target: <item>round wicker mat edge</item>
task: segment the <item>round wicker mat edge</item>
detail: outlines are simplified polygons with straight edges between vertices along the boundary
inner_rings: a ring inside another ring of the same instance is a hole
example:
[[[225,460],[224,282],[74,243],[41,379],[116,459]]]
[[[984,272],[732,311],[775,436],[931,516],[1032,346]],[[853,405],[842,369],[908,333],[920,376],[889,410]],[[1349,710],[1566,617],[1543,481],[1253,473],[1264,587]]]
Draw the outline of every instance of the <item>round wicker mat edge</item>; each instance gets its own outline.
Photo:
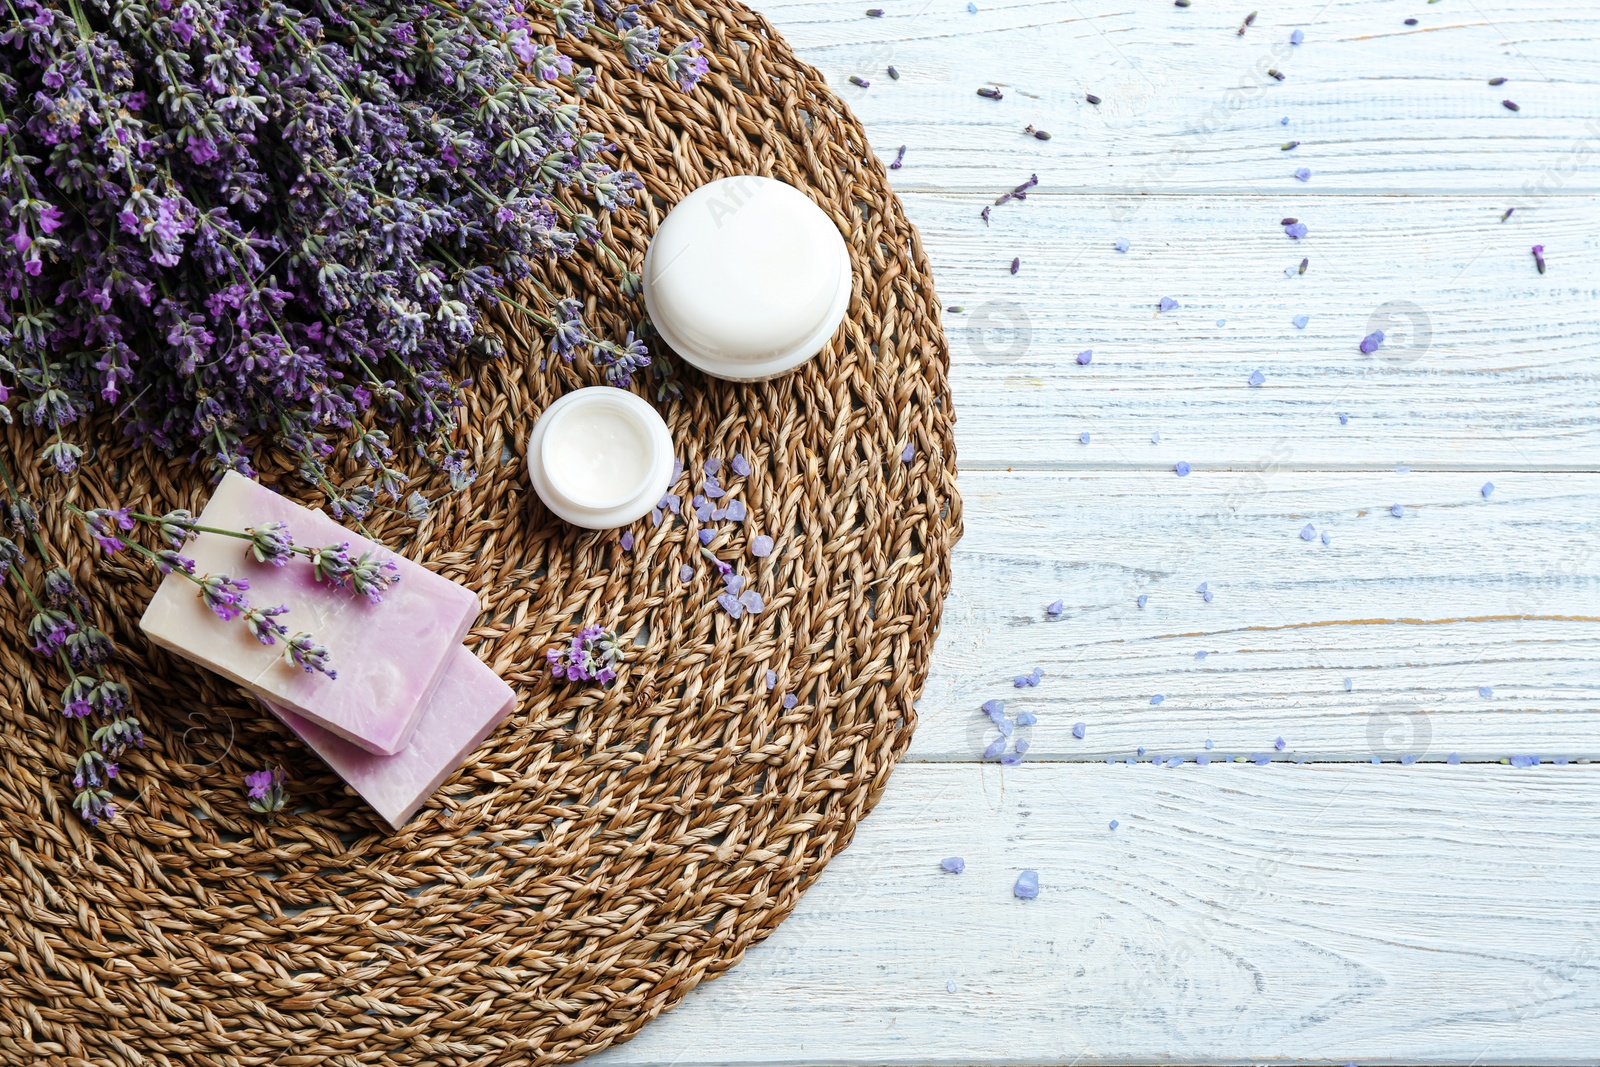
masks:
[[[402,832],[392,834],[312,755],[233,687],[147,646],[136,627],[154,581],[132,561],[98,559],[54,507],[47,530],[120,647],[115,667],[132,684],[152,741],[125,761],[125,784],[138,792],[115,825],[89,830],[69,808],[74,739],[54,708],[63,678],[25,650],[23,601],[9,584],[0,607],[0,1064],[231,1066],[370,1064],[452,1067],[565,1063],[624,1040],[773,931],[875,803],[910,738],[961,527],[944,336],[926,257],[858,123],[762,17],[733,1],[650,9],[668,41],[699,35],[713,69],[697,93],[684,95],[590,43],[577,49],[599,78],[586,113],[647,185],[639,207],[610,221],[608,238],[636,268],[665,209],[703,182],[740,172],[777,176],[810,194],[848,236],[856,285],[845,326],[818,358],[793,375],[753,386],[709,380],[680,367],[684,399],[661,404],[689,472],[672,490],[689,497],[705,459],[746,454],[753,474],[723,481],[750,511],[745,524],[715,523],[712,547],[764,595],[767,610],[736,622],[717,606],[693,516],[635,525],[636,546],[559,524],[529,494],[520,458],[531,422],[559,394],[600,380],[590,367],[550,359],[531,324],[497,310],[509,357],[475,370],[460,435],[482,475],[416,527],[375,521],[387,543],[477,591],[486,608],[468,643],[518,691],[518,709]],[[127,447],[104,420],[89,429],[90,461],[73,481],[44,477],[33,460],[39,443],[18,427],[3,438],[36,497],[152,509],[203,505],[210,483],[192,463]],[[552,685],[541,651],[588,620],[633,636],[636,646],[618,683],[604,690]],[[614,337],[634,326],[638,308],[617,298],[613,271],[587,255],[560,264],[551,279],[585,298],[593,322]],[[294,805],[273,822],[246,810],[242,774],[272,764],[288,768]],[[266,457],[262,479],[316,507],[280,457]],[[778,550],[762,561],[747,552],[754,534],[773,535]]]

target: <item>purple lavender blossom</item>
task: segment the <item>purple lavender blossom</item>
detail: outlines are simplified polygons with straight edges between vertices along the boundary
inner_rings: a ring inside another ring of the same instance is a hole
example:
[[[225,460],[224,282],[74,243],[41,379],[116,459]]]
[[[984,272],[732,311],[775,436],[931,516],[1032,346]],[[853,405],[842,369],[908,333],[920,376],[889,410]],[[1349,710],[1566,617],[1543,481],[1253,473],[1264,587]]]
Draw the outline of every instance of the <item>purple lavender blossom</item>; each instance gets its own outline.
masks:
[[[253,527],[246,528],[245,532],[250,535],[250,550],[258,562],[268,563],[280,567],[289,561],[294,554],[293,540],[286,523],[279,521],[272,521]]]
[[[288,612],[287,606],[281,605],[276,607],[266,608],[247,607],[242,613],[242,617],[250,633],[263,645],[274,645],[277,639],[287,635],[287,628],[275,618]]]
[[[331,680],[337,678],[337,672],[329,666],[330,652],[326,647],[318,644],[310,633],[300,632],[289,639],[286,645],[284,655],[285,661],[304,670],[308,673],[319,672],[325,675]]]
[[[285,774],[281,768],[259,770],[246,775],[244,781],[247,788],[247,803],[251,810],[264,814],[272,814],[281,810],[286,804],[288,796],[285,786]]]
[[[224,574],[209,574],[197,580],[198,593],[205,606],[224,621],[230,621],[238,617],[248,605],[243,594],[249,589],[248,579],[234,579]]]
[[[365,597],[372,603],[379,603],[388,588],[399,581],[398,567],[392,559],[380,561],[369,551],[361,556],[350,568],[348,578],[349,585],[354,592]]]
[[[579,682],[596,682],[604,687],[617,677],[616,667],[623,661],[621,645],[613,632],[597,625],[589,625],[579,630],[565,649],[558,646],[547,649],[546,658],[555,679]]]

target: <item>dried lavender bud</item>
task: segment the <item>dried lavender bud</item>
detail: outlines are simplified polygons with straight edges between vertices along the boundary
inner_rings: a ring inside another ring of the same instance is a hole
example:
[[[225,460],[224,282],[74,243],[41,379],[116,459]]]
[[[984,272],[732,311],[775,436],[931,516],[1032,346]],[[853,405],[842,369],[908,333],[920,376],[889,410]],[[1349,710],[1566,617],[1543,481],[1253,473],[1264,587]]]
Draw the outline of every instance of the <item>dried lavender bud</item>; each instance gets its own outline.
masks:
[[[1419,19],[1412,17],[1404,19],[1404,24],[1408,26],[1414,26],[1418,25]]]
[[[888,65],[886,69],[888,76],[893,80],[899,80],[900,74],[894,65]]]
[[[250,773],[244,779],[247,789],[247,803],[251,810],[264,814],[272,814],[281,810],[286,804],[288,796],[285,786],[285,776],[282,768],[265,769]]]
[[[1051,140],[1052,136],[1050,133],[1041,129],[1031,129],[1032,136],[1036,139],[1043,141]]]
[[[243,594],[249,589],[248,579],[235,579],[223,574],[209,574],[197,580],[198,594],[206,607],[224,621],[230,621],[238,617],[249,604]]]
[[[158,530],[161,537],[172,549],[182,549],[187,541],[197,536],[195,518],[186,509],[176,509],[165,514],[157,520]]]
[[[1284,80],[1286,76],[1281,72],[1275,69],[1270,69],[1266,72],[1269,76],[1280,82]]]
[[[263,645],[274,645],[277,639],[287,635],[287,628],[275,618],[280,615],[287,614],[287,606],[281,605],[276,607],[263,609],[249,606],[243,613],[242,617],[250,633]]]
[[[1237,36],[1244,36],[1247,30],[1256,20],[1259,12],[1253,11],[1246,16],[1246,17],[1237,32]]]
[[[1515,112],[1520,111],[1520,106],[1508,99],[1502,101],[1502,105],[1508,110]]]
[[[1014,258],[1010,265],[1010,273],[1014,275],[1018,274],[1020,267],[1020,257],[1014,257]]]
[[[1509,219],[1516,209],[1514,207],[1508,209],[1503,213],[1501,221],[1503,222]]]
[[[22,549],[10,537],[0,536],[0,585],[2,585],[9,574],[24,558]]]
[[[857,75],[851,75],[848,80],[853,84],[859,87],[865,88],[870,86],[870,81]]]
[[[1285,151],[1290,151],[1300,146],[1301,142],[1297,141],[1291,141],[1283,144],[1280,150]]]
[[[884,14],[884,10],[880,8],[872,8],[866,10],[865,14],[869,17],[874,18],[881,18]]]
[[[1092,94],[1086,94],[1086,101],[1092,105],[1099,105],[1101,102],[1101,98],[1091,93]]]
[[[58,649],[64,648],[70,636],[79,630],[77,624],[67,612],[52,608],[44,608],[33,615],[28,624],[26,631],[30,649],[37,654],[48,658],[54,655]]]
[[[286,523],[279,521],[274,521],[244,530],[250,537],[251,551],[257,561],[281,567],[293,556],[293,541]]]
[[[983,87],[976,90],[977,95],[990,99],[997,100],[1003,99],[1003,95],[998,88]]]
[[[1285,217],[1280,220],[1280,226],[1287,226],[1295,224],[1299,221],[1297,217]]]
[[[323,547],[312,552],[310,558],[314,568],[314,575],[317,581],[325,581],[337,586],[343,586],[350,576],[352,564],[349,555],[349,542],[344,542]]]
[[[311,634],[301,631],[290,638],[286,646],[284,656],[285,661],[303,669],[308,673],[317,672],[323,673],[331,680],[337,677],[336,671],[329,667],[330,652],[326,647],[317,644]]]
[[[1301,259],[1297,272],[1300,276],[1306,273],[1309,263],[1309,257]]]
[[[131,716],[113,718],[108,724],[100,727],[93,734],[93,741],[99,748],[102,753],[115,757],[121,755],[129,746],[144,747],[144,735],[139,720]]]
[[[1503,77],[1496,77],[1488,80],[1488,85],[1493,86],[1499,86],[1506,83],[1507,79]]]
[[[1546,265],[1544,257],[1544,248],[1543,244],[1532,246],[1532,252],[1536,265],[1539,274],[1543,275],[1546,270]]]
[[[889,169],[901,169],[907,150],[907,145],[901,145],[898,150],[895,159],[889,164]]]
[[[349,576],[349,582],[355,593],[365,596],[371,603],[378,604],[389,587],[399,581],[398,569],[393,560],[377,561],[370,551],[365,553],[352,565]]]
[[[110,639],[104,632],[93,626],[86,626],[68,635],[65,644],[65,650],[70,664],[77,669],[91,669],[103,666],[109,661],[114,651]]]
[[[1191,6],[1191,0],[1174,0],[1174,6],[1181,8],[1187,8]]]

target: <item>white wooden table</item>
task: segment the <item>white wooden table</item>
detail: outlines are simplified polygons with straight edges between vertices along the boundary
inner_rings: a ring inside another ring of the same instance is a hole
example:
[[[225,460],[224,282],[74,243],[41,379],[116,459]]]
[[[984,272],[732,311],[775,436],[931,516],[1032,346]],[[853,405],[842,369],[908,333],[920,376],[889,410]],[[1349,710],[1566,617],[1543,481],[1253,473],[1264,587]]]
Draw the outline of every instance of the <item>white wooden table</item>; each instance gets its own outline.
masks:
[[[1600,0],[1299,0],[1267,6],[1242,38],[1235,32],[1255,1],[983,0],[974,15],[962,0],[771,0],[758,5],[861,115],[881,158],[908,146],[894,180],[931,253],[950,335],[967,529],[915,741],[876,811],[776,935],[596,1067],[638,1064],[1589,1063],[1600,1061],[1600,847],[1600,649]],[[1020,766],[980,759],[996,733],[978,705],[995,696],[1038,717]],[[1033,172],[1041,182],[1026,201],[978,211]],[[1018,872],[1039,871],[1037,900],[1012,897]],[[1370,356],[1357,343],[1380,327],[1389,342]],[[1297,243],[1279,225],[1290,215],[1310,228]],[[1533,244],[1546,245],[1549,273],[1534,271]],[[941,873],[940,858],[960,855],[965,874]],[[1039,666],[1037,689],[1010,682]]]

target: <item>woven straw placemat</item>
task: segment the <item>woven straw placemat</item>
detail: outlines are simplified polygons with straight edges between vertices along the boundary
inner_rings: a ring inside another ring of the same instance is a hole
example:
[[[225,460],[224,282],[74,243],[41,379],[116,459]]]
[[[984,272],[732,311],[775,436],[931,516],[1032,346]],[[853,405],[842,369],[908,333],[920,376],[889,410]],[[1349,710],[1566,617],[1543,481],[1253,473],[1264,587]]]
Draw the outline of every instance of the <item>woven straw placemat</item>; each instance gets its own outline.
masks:
[[[54,708],[64,678],[24,648],[25,606],[8,582],[0,619],[0,1063],[20,1065],[502,1065],[567,1062],[626,1039],[773,930],[877,800],[910,736],[960,529],[945,344],[926,258],[857,122],[761,16],[726,0],[650,12],[670,41],[700,35],[713,72],[693,95],[631,71],[615,51],[582,46],[600,78],[588,111],[651,194],[612,225],[611,239],[636,266],[666,208],[703,182],[740,172],[778,176],[810,194],[848,235],[856,287],[844,329],[800,372],[760,385],[711,381],[681,366],[684,399],[661,405],[689,473],[673,489],[686,497],[704,460],[744,453],[754,472],[727,482],[750,509],[745,524],[721,523],[713,549],[751,576],[767,610],[736,622],[718,607],[693,517],[635,524],[636,547],[556,522],[529,492],[521,455],[536,414],[564,391],[600,380],[590,367],[547,358],[537,331],[501,314],[509,357],[475,373],[460,437],[482,473],[470,490],[447,498],[421,526],[374,524],[390,544],[477,592],[487,607],[468,643],[518,691],[518,710],[400,833],[391,832],[290,734],[233,687],[147,645],[135,626],[154,581],[134,560],[100,558],[54,506],[45,535],[66,557],[120,650],[115,669],[133,685],[151,741],[125,758],[123,787],[138,791],[114,825],[85,828],[70,808],[75,738]],[[200,509],[210,484],[196,465],[131,449],[104,423],[87,428],[90,462],[70,481],[40,473],[35,440],[13,427],[5,440],[31,492],[44,499]],[[606,690],[551,683],[542,653],[586,621],[611,626],[637,643],[619,680]],[[621,337],[639,309],[618,299],[611,269],[579,258],[560,268],[602,331]],[[273,764],[288,769],[293,802],[274,822],[246,810],[243,774]],[[264,457],[263,480],[318,506],[280,457]],[[770,559],[751,559],[746,541],[764,532],[778,543]]]

